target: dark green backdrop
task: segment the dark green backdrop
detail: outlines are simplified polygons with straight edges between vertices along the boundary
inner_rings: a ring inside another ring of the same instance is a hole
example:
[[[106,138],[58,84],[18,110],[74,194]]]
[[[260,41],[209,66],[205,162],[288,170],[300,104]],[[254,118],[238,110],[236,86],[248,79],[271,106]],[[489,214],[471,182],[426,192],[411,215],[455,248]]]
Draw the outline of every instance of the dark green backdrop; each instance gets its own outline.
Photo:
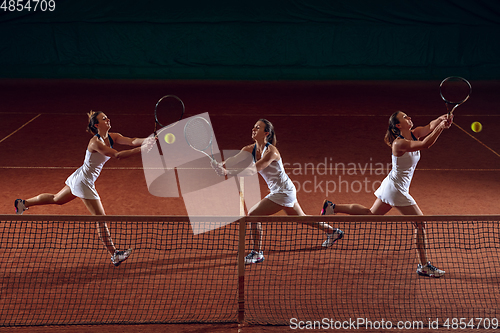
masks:
[[[12,12],[0,10],[0,77],[168,79],[438,79],[448,75],[462,75],[472,79],[498,79],[500,72],[500,0],[468,0],[374,0],[370,1],[350,0],[329,1],[325,0],[210,1],[86,0],[55,0],[56,8],[55,12]]]

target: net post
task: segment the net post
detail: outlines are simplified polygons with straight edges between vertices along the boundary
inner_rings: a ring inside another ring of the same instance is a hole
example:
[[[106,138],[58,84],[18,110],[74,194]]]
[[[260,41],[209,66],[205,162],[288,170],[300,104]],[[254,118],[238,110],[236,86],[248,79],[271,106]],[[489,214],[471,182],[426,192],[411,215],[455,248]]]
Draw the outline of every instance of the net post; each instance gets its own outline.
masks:
[[[240,208],[239,215],[241,216],[245,216],[245,210],[244,191],[244,177],[238,177],[239,183],[239,188],[240,204]]]
[[[245,261],[244,263],[245,255],[245,244],[246,224],[246,220],[243,215],[239,220],[239,233],[238,256],[238,322],[240,327],[244,324],[245,314]]]
[[[238,253],[238,319],[239,327],[242,327],[244,325],[245,309],[245,287],[244,289],[245,281],[245,264],[244,260],[245,256],[245,247],[246,225],[245,213],[244,190],[244,177],[237,177],[239,182],[240,207],[239,216],[240,214],[239,225],[239,230]]]

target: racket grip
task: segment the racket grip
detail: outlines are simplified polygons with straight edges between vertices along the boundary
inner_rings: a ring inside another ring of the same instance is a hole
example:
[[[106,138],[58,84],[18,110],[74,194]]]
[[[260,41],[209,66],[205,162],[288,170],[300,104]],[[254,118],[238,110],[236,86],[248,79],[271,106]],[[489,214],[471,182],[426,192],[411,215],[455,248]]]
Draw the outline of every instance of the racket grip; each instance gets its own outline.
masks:
[[[158,136],[155,130],[154,134],[156,142],[157,148],[158,146],[159,153],[162,157],[163,155],[163,151],[162,153],[161,145],[158,139]]]
[[[453,109],[449,111],[447,116],[448,120],[452,119],[453,117],[453,111],[454,111],[456,107],[457,106],[453,107]]]
[[[450,128],[453,122],[453,117],[454,119],[453,113],[448,113],[448,117],[445,128]]]
[[[226,175],[226,171],[222,164],[217,162],[216,160],[212,159],[211,161],[211,165],[214,170],[218,176],[224,176]]]

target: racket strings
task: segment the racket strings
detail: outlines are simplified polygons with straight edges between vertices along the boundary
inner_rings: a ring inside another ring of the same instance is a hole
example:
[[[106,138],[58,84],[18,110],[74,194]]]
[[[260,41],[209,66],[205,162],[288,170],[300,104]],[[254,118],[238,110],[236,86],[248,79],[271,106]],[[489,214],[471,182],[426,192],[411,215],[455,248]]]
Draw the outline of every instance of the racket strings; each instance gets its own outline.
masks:
[[[200,151],[204,151],[210,146],[212,142],[213,134],[210,124],[206,120],[202,118],[194,118],[186,124],[185,130],[185,134],[186,140],[190,146]]]
[[[165,127],[170,126],[182,119],[185,109],[184,104],[180,98],[174,95],[166,95],[161,98],[157,103],[155,107],[155,119],[156,123],[161,127]]]
[[[467,100],[471,92],[471,86],[469,82],[463,78],[457,77],[449,77],[442,81],[440,87],[440,91],[442,99],[448,104],[461,104]]]
[[[462,103],[467,99],[469,95],[469,91],[454,91],[452,92],[447,92],[443,93],[443,98],[446,103],[451,104],[457,104]]]

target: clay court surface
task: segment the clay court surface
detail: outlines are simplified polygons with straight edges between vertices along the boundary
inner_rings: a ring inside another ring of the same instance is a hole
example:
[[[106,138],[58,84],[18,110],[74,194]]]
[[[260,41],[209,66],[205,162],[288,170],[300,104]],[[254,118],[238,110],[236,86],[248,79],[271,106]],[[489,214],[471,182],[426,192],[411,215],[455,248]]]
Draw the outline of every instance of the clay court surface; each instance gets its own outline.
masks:
[[[373,192],[387,173],[391,151],[383,141],[389,115],[400,109],[411,116],[416,126],[424,125],[447,111],[439,95],[439,81],[246,81],[113,81],[71,80],[0,80],[2,95],[0,142],[0,214],[14,214],[13,202],[17,198],[28,198],[44,192],[55,193],[63,187],[65,179],[81,165],[90,136],[85,130],[88,111],[102,109],[111,120],[112,130],[131,137],[148,137],[154,129],[153,109],[156,102],[164,94],[174,94],[182,98],[186,106],[186,117],[209,112],[219,149],[238,149],[251,143],[250,130],[259,118],[268,118],[275,126],[279,149],[288,172],[298,189],[298,199],[306,214],[317,215],[326,196],[336,203],[358,203],[370,206],[374,199]],[[238,332],[267,332],[292,331],[283,320],[286,315],[273,313],[272,304],[286,310],[289,304],[296,304],[293,311],[308,314],[308,308],[300,309],[302,299],[319,300],[325,290],[338,310],[362,316],[389,307],[389,300],[402,299],[402,309],[394,305],[393,314],[401,320],[406,312],[428,314],[417,305],[408,306],[413,298],[423,298],[435,292],[448,302],[435,308],[433,315],[453,316],[463,310],[468,317],[481,315],[484,308],[498,309],[498,282],[498,222],[478,221],[475,225],[443,220],[429,225],[430,257],[449,273],[439,280],[419,279],[414,272],[416,262],[410,223],[357,222],[336,220],[347,236],[332,249],[323,251],[317,248],[323,237],[305,226],[283,222],[296,242],[291,245],[279,236],[281,228],[269,225],[265,244],[268,255],[261,267],[248,267],[245,278],[247,282],[247,318],[254,323],[238,328],[236,308],[224,323],[117,325],[59,325],[47,327],[1,327],[0,332]],[[455,125],[445,131],[431,149],[422,152],[410,191],[425,215],[500,215],[499,195],[500,181],[500,113],[495,102],[500,86],[498,81],[471,81],[473,92],[470,99],[456,110]],[[93,260],[93,264],[74,262],[74,255],[57,246],[51,256],[60,260],[35,267],[50,276],[65,279],[70,287],[88,283],[85,278],[91,275],[93,284],[100,285],[109,279],[123,279],[143,286],[142,290],[160,288],[166,279],[203,279],[203,274],[226,277],[218,289],[231,291],[231,283],[236,284],[237,226],[229,226],[227,233],[206,235],[215,244],[230,239],[218,262],[213,263],[203,248],[176,249],[167,245],[185,237],[197,243],[186,223],[174,233],[170,224],[159,231],[141,229],[145,219],[126,232],[126,221],[109,226],[118,241],[134,242],[137,253],[116,270],[112,268],[91,224],[86,232],[85,254]],[[115,216],[185,216],[186,210],[182,198],[161,198],[152,196],[147,189],[140,155],[121,161],[109,160],[96,184],[107,214]],[[23,215],[85,216],[90,214],[79,199],[62,206],[33,207]],[[3,297],[30,286],[16,286],[16,273],[4,275]],[[100,308],[85,310],[106,312],[116,297],[121,305],[127,302],[126,296],[107,295]],[[23,229],[4,222],[3,237],[23,237]],[[152,267],[157,271],[157,287],[137,278]],[[384,267],[392,264],[401,269],[391,286]],[[368,295],[382,290],[395,291],[386,301]],[[191,265],[190,259],[195,260],[194,268],[175,273],[174,265]],[[483,131],[474,134],[470,126],[475,120],[483,123]],[[308,274],[325,285],[306,287]],[[222,294],[207,293],[204,297],[225,303]],[[21,256],[15,248],[3,252],[3,266],[8,255]],[[261,290],[271,298],[258,310]],[[143,236],[149,232],[158,232],[158,245],[147,244],[157,236]],[[492,297],[474,299],[473,290],[478,290]],[[327,308],[313,314],[322,318],[332,315]],[[287,290],[286,296],[271,295],[276,288]],[[266,284],[265,276],[279,276],[271,285]],[[142,308],[136,316],[141,321],[140,313],[152,315],[149,308]],[[58,275],[54,273],[58,266],[71,268]],[[55,232],[60,225],[53,223],[45,227]],[[344,297],[333,302],[331,298],[338,293]],[[475,275],[481,268],[487,272],[486,276]],[[267,190],[261,178],[261,192],[265,195]],[[271,325],[256,325],[262,320],[269,320]],[[226,302],[237,305],[236,295]],[[179,288],[199,290],[182,283]],[[37,235],[32,235],[23,242],[33,242]],[[379,228],[374,239],[370,228]],[[395,209],[388,214],[400,215]],[[55,290],[47,284],[45,290]]]

